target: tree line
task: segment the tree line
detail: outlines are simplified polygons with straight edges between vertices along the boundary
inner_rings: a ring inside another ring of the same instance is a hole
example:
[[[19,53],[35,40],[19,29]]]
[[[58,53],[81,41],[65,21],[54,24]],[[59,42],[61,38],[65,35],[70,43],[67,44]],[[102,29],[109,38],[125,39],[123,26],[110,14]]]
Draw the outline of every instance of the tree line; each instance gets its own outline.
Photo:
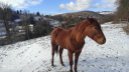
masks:
[[[118,7],[117,6],[117,10],[115,14],[115,18],[116,20],[123,19],[127,21],[127,26],[124,27],[125,32],[128,34],[129,34],[129,0],[117,0],[116,3]]]
[[[28,13],[30,12],[26,10],[22,11],[24,10],[16,10],[16,11],[11,8],[11,6],[3,3],[0,3],[0,20],[2,23],[0,23],[1,24],[3,23],[5,28],[6,33],[6,37],[4,39],[0,39],[0,45],[8,44],[10,43],[14,43],[18,41],[31,39],[34,38],[47,35],[51,32],[52,28],[52,27],[48,21],[43,19],[44,15],[43,15],[38,12],[34,14],[35,13]],[[23,31],[22,33],[21,33],[15,29],[18,27],[21,27]],[[18,19],[22,21],[18,22],[18,24],[16,24],[15,20],[17,20]],[[33,32],[30,28],[30,26],[33,26]],[[36,17],[39,20],[35,20]]]

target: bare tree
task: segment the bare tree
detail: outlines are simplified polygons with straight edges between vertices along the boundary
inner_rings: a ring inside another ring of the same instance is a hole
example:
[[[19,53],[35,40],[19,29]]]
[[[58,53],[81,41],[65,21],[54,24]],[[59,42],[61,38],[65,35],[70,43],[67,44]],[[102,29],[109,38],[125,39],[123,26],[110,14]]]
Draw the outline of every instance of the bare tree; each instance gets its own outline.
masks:
[[[26,39],[30,39],[29,34],[29,17],[30,19],[29,11],[24,10],[23,13],[22,17],[21,17],[23,21],[22,22],[23,26],[25,31]]]
[[[9,37],[10,39],[11,34],[9,28],[9,21],[11,20],[12,10],[10,6],[6,4],[2,3],[0,3],[0,9],[1,19],[2,19],[5,26],[6,31],[8,39]]]
[[[117,0],[116,4],[118,5],[116,13],[116,18],[119,19],[129,19],[129,0]]]
[[[128,21],[127,24],[128,25],[123,28],[128,35],[129,33],[129,0],[117,0],[118,7],[117,8],[116,16],[116,20],[120,19],[124,19],[124,20]]]

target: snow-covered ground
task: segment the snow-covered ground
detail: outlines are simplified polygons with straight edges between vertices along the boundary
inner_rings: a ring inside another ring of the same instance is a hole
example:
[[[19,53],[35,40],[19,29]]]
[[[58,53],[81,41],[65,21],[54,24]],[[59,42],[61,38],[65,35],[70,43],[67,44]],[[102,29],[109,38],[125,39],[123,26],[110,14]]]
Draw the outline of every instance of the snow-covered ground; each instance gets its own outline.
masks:
[[[115,12],[111,11],[101,11],[103,12],[99,12],[99,14],[106,14],[104,15],[109,14],[113,14]]]
[[[127,34],[123,32],[122,27],[120,24],[111,24],[111,22],[110,22],[102,25],[103,30],[107,40],[106,44],[102,45],[99,45],[89,38],[87,37],[85,41],[86,41],[83,51],[80,56],[78,67],[78,71],[81,72],[129,72],[129,36],[125,35]],[[61,66],[59,62],[59,58],[57,54],[55,58],[55,65],[56,63],[57,67],[52,67],[51,64],[50,59],[51,61],[51,49],[50,40],[50,36],[45,36],[47,37],[43,37],[26,41],[16,43],[16,44],[9,45],[3,46],[0,47],[0,72],[67,72],[69,69],[68,58],[67,54],[67,50],[64,51],[63,57],[65,65],[65,67]]]

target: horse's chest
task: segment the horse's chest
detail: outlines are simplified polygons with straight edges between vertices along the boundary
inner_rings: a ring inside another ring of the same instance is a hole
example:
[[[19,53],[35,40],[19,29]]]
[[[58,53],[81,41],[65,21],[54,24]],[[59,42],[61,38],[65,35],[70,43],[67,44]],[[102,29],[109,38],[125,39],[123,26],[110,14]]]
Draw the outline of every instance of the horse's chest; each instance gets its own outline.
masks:
[[[63,48],[64,48],[74,51],[81,50],[83,48],[84,42],[75,42],[77,41],[70,39],[72,38],[66,37],[62,37],[64,38],[60,38],[59,42],[58,40],[58,45],[59,45]]]
[[[71,42],[71,46],[69,46],[69,50],[70,49],[74,52],[81,51],[84,45],[84,43]]]

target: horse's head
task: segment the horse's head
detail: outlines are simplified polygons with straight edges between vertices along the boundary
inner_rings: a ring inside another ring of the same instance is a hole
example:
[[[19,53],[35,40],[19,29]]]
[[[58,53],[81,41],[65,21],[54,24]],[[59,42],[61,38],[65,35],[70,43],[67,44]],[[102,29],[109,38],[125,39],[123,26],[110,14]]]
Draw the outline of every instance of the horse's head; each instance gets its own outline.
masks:
[[[86,26],[87,25],[84,30],[83,33],[85,35],[86,35],[95,41],[99,44],[104,44],[106,41],[105,35],[103,33],[100,25],[97,21],[96,19],[92,18],[87,18],[87,21],[85,21]]]

